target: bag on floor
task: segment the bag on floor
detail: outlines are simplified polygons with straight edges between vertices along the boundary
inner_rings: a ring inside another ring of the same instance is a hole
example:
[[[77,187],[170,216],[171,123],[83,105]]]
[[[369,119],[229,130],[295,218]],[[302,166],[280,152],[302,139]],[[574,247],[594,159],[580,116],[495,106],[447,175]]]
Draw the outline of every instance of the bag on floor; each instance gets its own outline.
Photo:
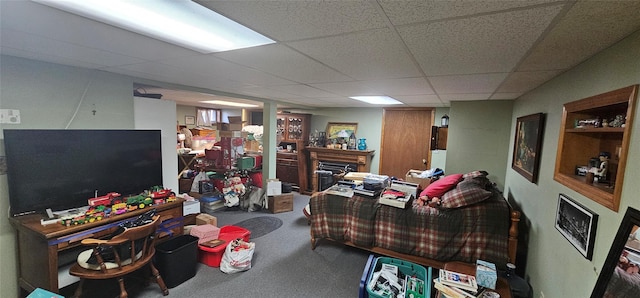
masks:
[[[252,257],[254,253],[255,247],[255,243],[251,242],[246,242],[240,239],[238,239],[231,242],[226,248],[221,260],[220,266],[220,270],[225,273],[234,273],[249,270],[251,267]]]
[[[201,193],[200,190],[200,182],[203,181],[208,181],[209,179],[205,171],[200,171],[194,178],[190,191],[192,192]]]

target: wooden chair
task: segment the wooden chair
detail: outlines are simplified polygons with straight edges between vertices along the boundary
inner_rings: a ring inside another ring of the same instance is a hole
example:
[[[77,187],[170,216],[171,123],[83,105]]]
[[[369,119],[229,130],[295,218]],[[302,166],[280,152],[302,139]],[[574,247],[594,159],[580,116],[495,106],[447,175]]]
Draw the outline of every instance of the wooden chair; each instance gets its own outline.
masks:
[[[155,253],[155,248],[156,230],[159,223],[159,215],[155,215],[151,223],[136,227],[130,228],[108,240],[94,239],[90,238],[82,240],[82,244],[92,248],[83,252],[78,256],[78,260],[70,269],[70,274],[80,278],[80,282],[74,296],[79,298],[82,293],[82,288],[86,279],[97,280],[117,278],[120,288],[120,297],[124,298],[128,297],[124,284],[124,276],[148,265],[152,273],[164,296],[168,295],[168,289],[158,271],[153,264],[152,260]],[[88,262],[91,255],[95,256],[96,262]]]

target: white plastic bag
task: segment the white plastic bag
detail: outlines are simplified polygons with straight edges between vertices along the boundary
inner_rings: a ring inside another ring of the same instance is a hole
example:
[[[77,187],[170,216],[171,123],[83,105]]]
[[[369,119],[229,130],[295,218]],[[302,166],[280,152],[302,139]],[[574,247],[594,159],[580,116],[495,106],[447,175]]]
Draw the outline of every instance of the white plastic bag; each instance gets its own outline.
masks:
[[[248,270],[251,268],[252,257],[254,253],[255,249],[255,243],[242,241],[243,240],[239,239],[231,242],[226,248],[221,260],[220,266],[220,270],[225,273],[235,273]]]
[[[191,192],[199,193],[200,189],[199,184],[200,181],[205,181],[209,180],[209,178],[206,173],[205,171],[201,171],[194,177],[191,188]]]

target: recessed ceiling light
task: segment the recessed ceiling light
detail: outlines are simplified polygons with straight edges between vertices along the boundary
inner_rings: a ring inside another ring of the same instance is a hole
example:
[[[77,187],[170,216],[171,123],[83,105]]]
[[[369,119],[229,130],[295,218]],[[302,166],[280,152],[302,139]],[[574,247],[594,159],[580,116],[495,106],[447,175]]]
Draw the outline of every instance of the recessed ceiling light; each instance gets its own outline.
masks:
[[[147,0],[143,1],[111,0],[32,0],[32,1],[85,17],[160,40],[203,53],[208,53],[225,51],[274,43],[274,41],[211,10],[189,0]]]
[[[372,104],[381,105],[399,105],[403,104],[403,103],[391,97],[387,96],[353,96],[349,98]]]
[[[243,103],[234,102],[218,100],[211,100],[209,101],[200,101],[203,103],[220,105],[224,105],[228,106],[239,107],[250,108],[259,107],[258,105]]]

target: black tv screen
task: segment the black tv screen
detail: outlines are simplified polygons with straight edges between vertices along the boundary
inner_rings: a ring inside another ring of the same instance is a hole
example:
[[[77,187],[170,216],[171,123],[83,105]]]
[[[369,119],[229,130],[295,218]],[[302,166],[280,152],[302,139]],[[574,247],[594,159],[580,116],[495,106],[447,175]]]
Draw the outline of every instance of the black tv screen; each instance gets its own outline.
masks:
[[[160,130],[16,130],[4,129],[4,135],[11,214],[15,216],[32,213],[42,213],[49,208],[53,211],[57,211],[86,206],[90,197],[105,195],[110,192],[118,192],[124,196],[138,194],[149,188],[163,183],[162,171],[161,136]]]

